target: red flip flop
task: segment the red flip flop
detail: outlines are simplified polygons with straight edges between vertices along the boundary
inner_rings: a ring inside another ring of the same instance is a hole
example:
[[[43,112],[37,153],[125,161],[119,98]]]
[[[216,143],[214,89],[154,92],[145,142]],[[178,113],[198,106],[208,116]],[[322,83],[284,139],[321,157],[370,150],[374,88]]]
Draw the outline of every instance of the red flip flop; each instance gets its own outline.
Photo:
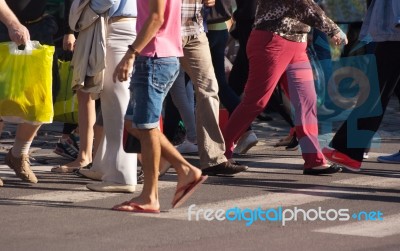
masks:
[[[160,213],[160,210],[152,209],[148,209],[142,208],[144,207],[140,205],[130,201],[126,201],[122,203],[114,206],[112,209],[112,210],[129,212],[138,213],[149,213],[156,214]],[[128,206],[131,208],[125,208],[122,206]]]
[[[208,176],[206,175],[207,176],[202,176],[197,180],[190,183],[176,190],[175,195],[183,191],[183,193],[181,197],[172,202],[172,208],[176,208],[180,206],[185,202],[187,201],[187,200],[200,185],[206,180],[207,180]]]

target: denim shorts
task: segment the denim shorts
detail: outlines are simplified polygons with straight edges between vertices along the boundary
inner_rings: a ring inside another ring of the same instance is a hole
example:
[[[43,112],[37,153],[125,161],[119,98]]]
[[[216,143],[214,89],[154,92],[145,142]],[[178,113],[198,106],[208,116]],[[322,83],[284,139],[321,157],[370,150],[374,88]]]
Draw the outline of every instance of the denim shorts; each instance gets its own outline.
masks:
[[[126,120],[132,120],[132,127],[140,129],[150,129],[158,127],[161,114],[163,101],[179,73],[179,60],[175,57],[154,58],[150,57],[139,56],[135,61],[134,65],[135,69],[131,81],[130,87],[131,95],[127,111],[125,117]]]

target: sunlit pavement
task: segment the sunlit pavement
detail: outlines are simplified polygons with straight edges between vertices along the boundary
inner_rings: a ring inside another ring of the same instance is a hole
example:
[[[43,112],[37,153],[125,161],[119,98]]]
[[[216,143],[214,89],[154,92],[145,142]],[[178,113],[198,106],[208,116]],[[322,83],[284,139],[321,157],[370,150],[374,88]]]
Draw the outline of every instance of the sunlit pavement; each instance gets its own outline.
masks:
[[[385,154],[392,154],[400,149],[399,103],[394,99],[389,108],[379,133],[381,139],[380,146],[372,149],[360,173],[344,172],[326,176],[303,176],[302,171],[302,159],[299,151],[289,152],[282,148],[273,148],[274,143],[288,134],[288,127],[277,114],[269,114],[275,119],[271,122],[255,122],[254,127],[260,142],[245,155],[235,156],[237,160],[250,167],[248,171],[231,177],[211,177],[181,208],[171,209],[171,202],[176,186],[176,175],[171,169],[161,180],[159,185],[161,209],[161,214],[139,214],[111,211],[111,207],[140,193],[142,186],[138,185],[135,194],[98,193],[87,190],[84,185],[95,182],[69,174],[54,174],[49,171],[53,165],[68,162],[52,152],[60,134],[61,124],[46,125],[41,130],[32,148],[33,168],[39,180],[39,184],[29,184],[21,182],[6,165],[0,165],[0,174],[5,184],[0,190],[0,227],[0,250],[217,250],[400,250],[400,170],[398,164],[384,164],[376,162],[376,157]],[[7,125],[0,143],[1,160],[14,140],[6,132],[14,132],[15,126]],[[332,134],[326,133],[320,137],[321,145],[327,144]],[[198,156],[186,155],[188,159],[196,165]],[[333,123],[333,129],[337,129],[338,123]]]

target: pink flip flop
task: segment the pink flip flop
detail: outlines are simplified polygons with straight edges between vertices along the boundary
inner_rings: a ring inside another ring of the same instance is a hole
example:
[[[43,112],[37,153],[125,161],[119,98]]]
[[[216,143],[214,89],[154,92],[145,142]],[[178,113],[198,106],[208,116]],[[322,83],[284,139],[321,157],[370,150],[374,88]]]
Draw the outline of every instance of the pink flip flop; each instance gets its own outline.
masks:
[[[149,213],[156,214],[160,213],[160,210],[152,209],[148,209],[142,208],[144,207],[140,205],[130,201],[126,201],[122,203],[114,206],[112,209],[112,210],[129,212],[138,213]],[[127,206],[131,208],[124,208],[124,206]]]
[[[206,175],[207,176],[202,176],[197,180],[190,183],[176,190],[175,195],[183,191],[183,192],[182,196],[172,202],[172,208],[176,208],[180,206],[185,202],[187,201],[187,200],[200,185],[206,180],[207,180],[208,176]]]

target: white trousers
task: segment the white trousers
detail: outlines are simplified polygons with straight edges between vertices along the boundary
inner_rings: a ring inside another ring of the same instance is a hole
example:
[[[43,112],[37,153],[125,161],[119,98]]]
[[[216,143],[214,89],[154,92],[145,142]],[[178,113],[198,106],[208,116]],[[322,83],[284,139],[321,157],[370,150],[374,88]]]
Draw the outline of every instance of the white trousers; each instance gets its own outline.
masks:
[[[137,185],[137,154],[127,154],[123,149],[122,141],[123,137],[124,119],[125,113],[129,102],[130,94],[129,88],[130,80],[122,82],[113,83],[112,75],[117,65],[125,54],[129,44],[132,44],[136,37],[136,19],[134,20],[115,22],[108,25],[108,31],[106,48],[106,64],[104,88],[100,96],[104,130],[104,136],[94,159],[92,170],[103,172],[102,180],[106,182],[112,182],[122,184]]]

